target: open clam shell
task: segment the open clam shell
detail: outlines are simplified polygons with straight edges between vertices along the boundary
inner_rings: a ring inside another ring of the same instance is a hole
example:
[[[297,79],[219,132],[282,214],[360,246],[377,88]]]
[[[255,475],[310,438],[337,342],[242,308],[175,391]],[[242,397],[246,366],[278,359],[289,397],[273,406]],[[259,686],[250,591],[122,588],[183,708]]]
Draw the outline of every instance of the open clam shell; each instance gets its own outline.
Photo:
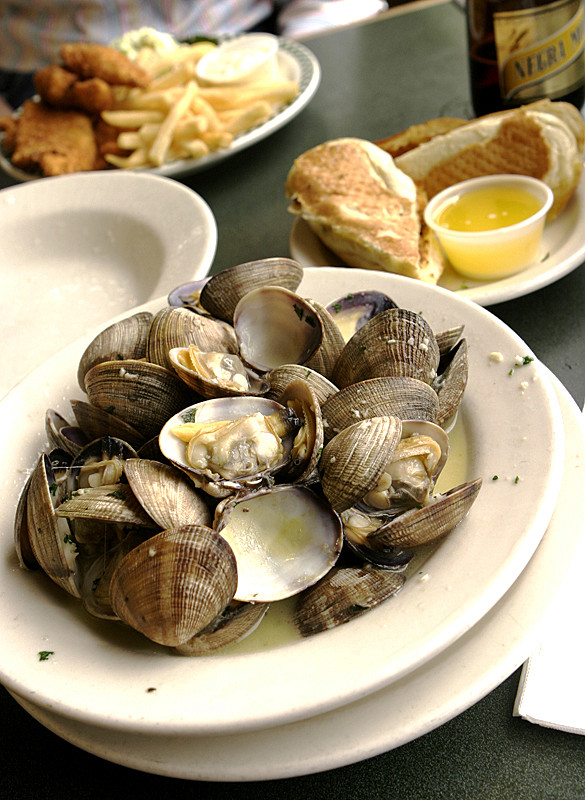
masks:
[[[353,334],[377,314],[390,308],[396,308],[397,304],[384,293],[373,290],[368,290],[348,294],[330,303],[326,308],[333,318],[345,341],[349,341]]]
[[[321,343],[316,352],[305,362],[306,365],[330,380],[336,364],[345,346],[345,341],[341,332],[326,308],[313,299],[307,298],[306,300],[318,316],[321,324],[322,332],[322,338]]]
[[[251,290],[267,286],[280,286],[295,292],[302,280],[303,272],[302,267],[293,259],[276,257],[247,262],[225,269],[208,279],[200,294],[201,305],[213,316],[232,324],[235,308],[242,297]]]
[[[413,547],[431,543],[440,539],[455,528],[466,517],[481,488],[482,479],[478,478],[473,481],[467,482],[431,499],[425,506],[406,511],[380,527],[376,532],[367,537],[367,546],[374,551],[379,551],[394,547]]]
[[[208,626],[182,645],[177,646],[176,651],[183,655],[190,656],[206,655],[226,646],[242,640],[256,629],[264,617],[269,607],[267,603],[244,603],[233,600]]]
[[[136,428],[112,414],[96,406],[81,400],[72,399],[70,403],[79,428],[86,436],[86,443],[102,437],[109,436],[117,438],[127,442],[134,447],[140,447],[145,442],[145,438]],[[75,453],[79,453],[80,447]]]
[[[281,365],[291,363],[304,364],[310,359],[320,346],[323,338],[323,331],[319,316],[311,305],[301,297],[288,290],[278,286],[267,286],[248,292],[239,302],[234,311],[233,322],[241,358],[259,372],[263,373]]]
[[[226,353],[238,353],[238,348],[234,332],[231,326],[222,321],[201,315],[183,307],[167,307],[159,311],[154,317],[149,329],[146,345],[146,359],[150,362],[173,370],[168,352],[173,348],[187,346],[191,343],[196,344],[202,351],[216,351]]]
[[[180,378],[191,388],[204,398],[227,397],[246,394],[259,395],[266,394],[269,388],[268,382],[258,377],[242,363],[237,355],[230,353],[204,352],[192,344],[187,347],[172,348],[169,352],[169,359],[172,367]]]
[[[234,555],[229,545],[217,532],[204,526],[189,525],[163,531],[132,550],[120,561],[113,574],[110,586],[110,601],[113,610],[120,619],[153,641],[162,645],[174,647],[183,644],[204,628],[231,602],[237,583],[237,567]]]
[[[342,544],[342,529],[340,517],[317,495],[307,487],[296,485],[281,485],[224,501],[216,511],[215,527],[233,548],[238,566],[238,586],[233,599],[250,602],[271,602],[293,596],[314,583],[329,571],[338,558]]]
[[[298,425],[293,413],[277,402],[264,397],[242,396],[207,400],[188,407],[171,417],[162,428],[159,437],[160,448],[165,458],[188,473],[195,485],[214,496],[221,497],[246,487],[258,487],[288,463],[294,438]],[[264,429],[264,425],[271,426],[263,418],[283,423],[284,429],[276,436]],[[197,463],[188,455],[193,446],[190,436],[201,435]],[[185,430],[184,435],[177,435],[177,430],[192,423],[198,427],[193,431]]]
[[[60,501],[59,494],[55,490],[55,476],[47,455],[42,453],[32,474],[27,494],[26,506],[28,533],[28,539],[35,559],[45,574],[58,585],[73,596],[79,597],[78,574],[76,562],[77,556],[77,544],[66,519],[57,517],[55,510]]]
[[[266,396],[274,399],[278,399],[288,384],[297,379],[301,379],[308,383],[316,394],[320,404],[324,403],[328,397],[337,392],[338,388],[329,380],[316,371],[310,368],[306,365],[292,364],[284,364],[271,370],[265,376],[270,386]]]
[[[324,433],[320,405],[316,394],[308,382],[298,379],[290,383],[281,394],[279,401],[282,405],[292,409],[300,422],[300,428],[296,434],[292,445],[290,463],[285,469],[286,478],[293,482],[313,482],[319,479],[317,468],[324,441]]]
[[[401,437],[402,423],[397,417],[383,416],[360,421],[344,429],[329,441],[323,449],[319,463],[319,471],[323,492],[335,510],[341,512],[351,508],[369,492],[375,488]]]

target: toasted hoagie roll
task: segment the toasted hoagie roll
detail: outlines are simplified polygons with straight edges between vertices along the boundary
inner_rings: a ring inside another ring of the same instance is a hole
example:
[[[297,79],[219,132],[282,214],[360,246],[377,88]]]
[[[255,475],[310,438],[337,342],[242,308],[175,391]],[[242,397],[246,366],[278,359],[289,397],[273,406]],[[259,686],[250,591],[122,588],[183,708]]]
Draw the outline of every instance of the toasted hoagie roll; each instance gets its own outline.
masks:
[[[396,157],[395,164],[421,187],[429,199],[443,189],[460,181],[489,174],[516,173],[528,175],[542,180],[551,187],[555,199],[549,215],[549,220],[560,213],[576,189],[582,172],[585,143],[585,124],[578,111],[573,105],[563,102],[540,101],[514,110],[504,111],[478,118],[431,139]]]

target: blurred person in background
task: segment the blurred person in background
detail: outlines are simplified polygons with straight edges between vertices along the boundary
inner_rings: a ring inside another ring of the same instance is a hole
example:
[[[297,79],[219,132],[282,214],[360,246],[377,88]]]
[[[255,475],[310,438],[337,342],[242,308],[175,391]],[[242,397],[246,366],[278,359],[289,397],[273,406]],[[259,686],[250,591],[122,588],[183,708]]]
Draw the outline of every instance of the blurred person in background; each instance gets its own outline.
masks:
[[[201,35],[220,35],[251,31],[266,31],[293,38],[372,17],[389,7],[386,0],[257,0],[145,0],[27,0],[0,0],[0,114],[9,112],[35,93],[33,75],[36,70],[49,64],[59,62],[59,47],[64,42],[81,41],[108,44],[129,31],[147,27],[171,34],[179,40]]]

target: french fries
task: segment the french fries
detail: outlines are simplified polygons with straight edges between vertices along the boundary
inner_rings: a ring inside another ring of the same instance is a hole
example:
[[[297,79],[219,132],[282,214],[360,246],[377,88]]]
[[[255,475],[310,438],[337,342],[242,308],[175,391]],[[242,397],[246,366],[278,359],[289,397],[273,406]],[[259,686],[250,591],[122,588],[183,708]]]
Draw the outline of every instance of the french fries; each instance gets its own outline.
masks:
[[[282,80],[266,83],[252,83],[241,86],[203,86],[196,80],[195,71],[198,60],[215,45],[202,42],[160,55],[146,49],[138,54],[137,62],[152,75],[150,84],[146,89],[134,88],[117,92],[115,108],[102,113],[103,120],[118,131],[116,145],[122,153],[104,153],[104,159],[117,168],[156,167],[181,158],[199,158],[213,151],[229,147],[234,137],[266,121],[280,107],[291,102],[299,92],[296,81]]]

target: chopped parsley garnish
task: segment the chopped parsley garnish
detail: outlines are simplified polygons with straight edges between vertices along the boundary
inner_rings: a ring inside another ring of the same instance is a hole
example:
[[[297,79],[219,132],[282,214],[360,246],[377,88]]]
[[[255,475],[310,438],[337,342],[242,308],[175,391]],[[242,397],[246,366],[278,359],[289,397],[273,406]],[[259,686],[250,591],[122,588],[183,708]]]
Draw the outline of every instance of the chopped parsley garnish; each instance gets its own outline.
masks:
[[[50,656],[54,655],[54,651],[43,650],[38,652],[39,660],[40,661],[46,661],[48,660]]]
[[[190,423],[195,422],[196,415],[197,411],[194,407],[181,415],[182,420],[186,423]]]
[[[106,495],[112,497],[122,500],[124,499],[124,495],[122,491],[120,490],[116,490]]]

